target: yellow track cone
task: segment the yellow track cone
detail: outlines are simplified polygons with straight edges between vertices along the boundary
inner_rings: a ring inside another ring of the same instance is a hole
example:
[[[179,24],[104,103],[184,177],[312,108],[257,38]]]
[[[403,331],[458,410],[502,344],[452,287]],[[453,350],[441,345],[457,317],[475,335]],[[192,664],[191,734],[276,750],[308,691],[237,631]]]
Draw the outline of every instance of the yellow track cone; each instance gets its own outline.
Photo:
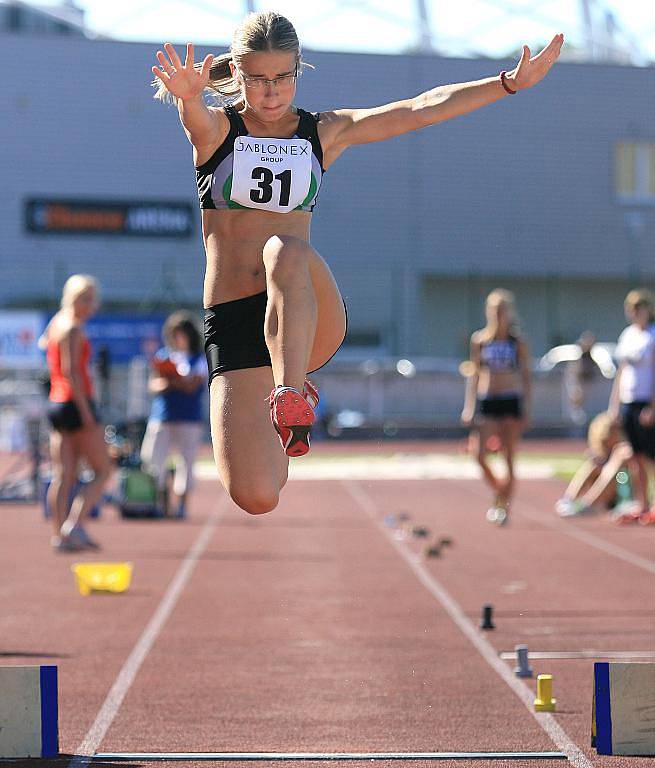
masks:
[[[537,678],[537,696],[534,701],[534,707],[535,711],[545,711],[552,712],[556,710],[556,699],[552,697],[552,675],[548,674],[540,674]]]
[[[126,591],[130,585],[132,573],[132,563],[126,562],[107,563],[88,562],[72,564],[71,569],[75,575],[80,594],[86,596],[94,592],[120,593]]]

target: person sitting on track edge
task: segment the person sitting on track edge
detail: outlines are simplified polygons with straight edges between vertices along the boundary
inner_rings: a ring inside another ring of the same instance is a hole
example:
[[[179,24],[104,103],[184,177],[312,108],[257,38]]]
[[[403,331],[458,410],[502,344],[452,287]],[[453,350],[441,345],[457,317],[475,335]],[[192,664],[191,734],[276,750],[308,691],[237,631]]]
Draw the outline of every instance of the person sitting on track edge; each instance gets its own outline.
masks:
[[[616,477],[618,472],[626,468],[630,470],[633,454],[630,444],[625,440],[621,429],[608,412],[604,412],[597,415],[591,422],[588,429],[588,447],[586,459],[571,480],[562,498],[555,503],[555,510],[560,517],[572,517],[598,512],[599,505],[612,510],[612,519],[619,523],[626,514],[632,514],[636,502],[628,500],[618,503],[617,484]]]

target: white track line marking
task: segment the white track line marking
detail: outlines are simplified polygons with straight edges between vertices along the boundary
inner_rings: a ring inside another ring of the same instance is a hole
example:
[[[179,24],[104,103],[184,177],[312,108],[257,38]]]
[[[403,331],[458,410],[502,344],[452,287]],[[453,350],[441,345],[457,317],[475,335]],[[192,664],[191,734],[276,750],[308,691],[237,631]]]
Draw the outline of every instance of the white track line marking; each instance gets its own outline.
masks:
[[[140,668],[173,610],[180,596],[191,576],[199,558],[206,548],[223,511],[223,507],[227,505],[227,496],[222,496],[222,504],[212,512],[175,574],[148,624],[145,628],[117,676],[94,722],[76,751],[76,755],[69,764],[69,768],[82,768],[87,765],[105,736],[115,717]]]
[[[499,657],[493,646],[480,634],[478,629],[466,615],[461,607],[443,586],[426,569],[419,558],[412,553],[393,537],[392,533],[378,517],[375,503],[364,489],[353,481],[342,481],[342,484],[354,500],[371,519],[407,564],[424,587],[436,598],[453,621],[474,646],[489,665],[504,681],[523,703],[531,714],[557,747],[565,753],[570,763],[578,768],[593,768],[593,764],[589,760],[550,713],[535,712],[533,707],[534,693],[528,686],[519,679]]]
[[[559,752],[465,752],[397,752],[375,753],[271,753],[100,753],[95,755],[95,760],[134,761],[217,761],[304,761],[308,760],[325,761],[347,760],[352,761],[399,760],[566,760],[566,754]]]
[[[587,544],[614,557],[651,573],[655,575],[655,561],[647,559],[620,546],[606,541],[600,537],[576,527],[568,521],[570,527],[565,527],[564,521],[545,518],[543,514],[524,511],[524,502],[521,502],[519,515],[540,523],[558,532]],[[533,510],[538,508],[529,505]]]
[[[512,511],[512,515],[516,515],[538,523],[571,538],[576,539],[607,554],[655,575],[655,561],[647,559],[620,546],[606,541],[602,538],[579,528],[570,520],[563,520],[556,516],[554,512],[552,518],[547,517],[537,506],[522,499],[514,504],[519,508],[517,512]],[[467,484],[466,489],[475,495],[488,500],[489,494]]]

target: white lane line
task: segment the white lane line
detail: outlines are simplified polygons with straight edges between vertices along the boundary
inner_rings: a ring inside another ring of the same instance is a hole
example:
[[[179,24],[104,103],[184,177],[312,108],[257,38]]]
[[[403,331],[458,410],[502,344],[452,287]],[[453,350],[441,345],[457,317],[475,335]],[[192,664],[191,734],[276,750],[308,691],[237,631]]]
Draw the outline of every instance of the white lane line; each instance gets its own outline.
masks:
[[[547,519],[544,515],[526,511],[522,501],[519,515],[540,523],[558,532],[582,542],[625,562],[655,575],[655,561],[647,559],[620,546],[606,541],[602,538],[591,533],[578,528],[568,520],[570,527],[566,527],[565,522],[558,519]],[[531,504],[530,507],[534,510],[538,509]]]
[[[357,761],[400,760],[410,761],[419,760],[441,761],[464,760],[566,760],[566,755],[560,752],[408,752],[365,753],[272,753],[100,753],[95,755],[96,760],[141,762],[139,761],[179,761],[183,762],[204,761],[222,762],[243,761],[306,761],[310,760],[321,761]]]
[[[622,547],[607,541],[596,535],[577,527],[573,521],[560,519],[554,512],[552,518],[545,515],[538,507],[522,498],[519,502],[515,502],[513,506],[518,507],[518,511],[511,513],[540,524],[564,535],[582,542],[603,552],[655,575],[655,561],[645,558]],[[468,483],[465,488],[475,495],[487,500],[490,494]]]
[[[489,665],[504,681],[523,703],[532,716],[560,750],[565,753],[570,763],[578,768],[593,768],[593,765],[550,713],[542,712],[534,712],[534,693],[521,679],[516,677],[509,667],[499,658],[495,649],[480,633],[476,626],[466,615],[461,607],[443,586],[426,569],[420,559],[394,538],[392,533],[378,517],[376,506],[369,494],[356,483],[351,481],[342,481],[342,484],[361,509],[369,516],[410,568],[421,583],[439,602],[450,617]]]
[[[223,511],[228,503],[227,496],[223,496],[221,505],[213,510],[175,574],[153,615],[122,667],[92,725],[85,737],[76,750],[76,754],[69,764],[69,768],[82,768],[87,765],[105,736],[115,717],[140,668],[173,610],[192,574],[198,560],[206,548]]]

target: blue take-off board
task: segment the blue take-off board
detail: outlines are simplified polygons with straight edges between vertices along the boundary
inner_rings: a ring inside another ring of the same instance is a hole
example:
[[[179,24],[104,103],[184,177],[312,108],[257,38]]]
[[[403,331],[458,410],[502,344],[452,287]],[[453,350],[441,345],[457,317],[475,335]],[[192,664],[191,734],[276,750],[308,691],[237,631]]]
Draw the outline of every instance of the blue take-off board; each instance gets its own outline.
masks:
[[[599,754],[612,755],[655,756],[655,663],[614,662],[595,662],[594,669],[593,744]]]

